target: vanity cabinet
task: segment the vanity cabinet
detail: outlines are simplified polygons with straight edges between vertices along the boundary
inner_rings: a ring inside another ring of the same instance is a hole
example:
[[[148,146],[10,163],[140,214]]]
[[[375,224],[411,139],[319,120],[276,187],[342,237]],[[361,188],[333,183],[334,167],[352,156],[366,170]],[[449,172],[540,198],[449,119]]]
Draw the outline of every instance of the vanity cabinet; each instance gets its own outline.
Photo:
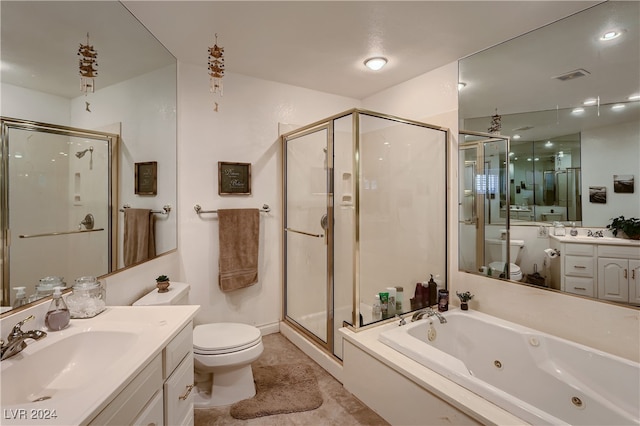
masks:
[[[89,425],[135,425],[154,426],[169,425],[173,426],[182,425],[193,425],[194,396],[191,391],[193,387],[193,364],[192,347],[193,325],[190,321],[163,349],[115,398],[112,402],[91,421]]]
[[[640,305],[640,245],[628,240],[617,244],[612,241],[605,241],[595,238],[585,241],[576,242],[587,238],[563,237],[552,236],[556,243],[551,245],[560,250],[559,269],[552,269],[555,279],[560,279],[560,290],[570,293],[606,300],[636,305]]]
[[[598,249],[598,298],[612,301],[637,304],[640,303],[639,285],[640,261],[640,250],[636,247],[600,246]]]
[[[574,244],[566,243],[561,250],[563,260],[563,264],[562,287],[564,291],[571,293],[592,297],[596,297],[596,284],[594,272],[595,267],[594,252],[594,246],[589,244]]]

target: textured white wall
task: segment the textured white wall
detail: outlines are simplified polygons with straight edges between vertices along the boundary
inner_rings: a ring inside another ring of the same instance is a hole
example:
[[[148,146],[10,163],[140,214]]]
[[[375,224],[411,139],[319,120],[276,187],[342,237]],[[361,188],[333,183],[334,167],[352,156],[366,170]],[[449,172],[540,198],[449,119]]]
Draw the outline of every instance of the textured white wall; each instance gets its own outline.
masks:
[[[179,63],[179,147],[178,151],[179,197],[178,205],[179,225],[179,251],[181,260],[182,280],[191,284],[190,302],[202,305],[195,322],[234,321],[261,326],[277,323],[280,319],[282,308],[282,262],[281,223],[282,219],[281,156],[278,134],[278,123],[305,125],[360,105],[357,100],[229,73],[224,78],[224,96],[214,98],[208,91],[208,76],[204,67]],[[218,286],[218,223],[216,214],[195,215],[193,204],[200,204],[205,209],[261,207],[265,202],[271,206],[271,213],[261,215],[259,282],[253,286],[228,293],[222,293]],[[252,163],[252,196],[219,196],[217,192],[217,161]],[[219,112],[214,112],[214,101],[219,103]]]

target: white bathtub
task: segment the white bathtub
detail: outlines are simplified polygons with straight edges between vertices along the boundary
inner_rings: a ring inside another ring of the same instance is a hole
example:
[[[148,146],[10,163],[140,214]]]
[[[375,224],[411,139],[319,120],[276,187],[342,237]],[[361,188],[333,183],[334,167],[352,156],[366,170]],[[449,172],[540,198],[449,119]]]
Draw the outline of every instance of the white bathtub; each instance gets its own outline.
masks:
[[[380,333],[379,340],[383,343],[532,424],[567,425],[640,425],[640,364],[475,311],[455,310],[444,313],[448,323],[442,324],[434,317],[418,321]],[[430,342],[428,336],[430,327],[435,331],[435,338]]]

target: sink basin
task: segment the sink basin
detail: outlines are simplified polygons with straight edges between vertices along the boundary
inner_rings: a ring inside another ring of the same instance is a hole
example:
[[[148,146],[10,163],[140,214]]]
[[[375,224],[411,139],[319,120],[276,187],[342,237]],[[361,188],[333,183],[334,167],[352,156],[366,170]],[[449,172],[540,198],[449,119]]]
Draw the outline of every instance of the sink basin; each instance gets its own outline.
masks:
[[[14,405],[47,400],[55,406],[56,398],[87,387],[109,366],[126,356],[128,348],[133,347],[138,337],[136,332],[98,330],[89,332],[72,333],[47,345],[45,344],[51,334],[37,342],[29,342],[27,349],[11,358],[12,363],[4,368],[4,363],[10,360],[3,361],[1,390],[3,406]]]

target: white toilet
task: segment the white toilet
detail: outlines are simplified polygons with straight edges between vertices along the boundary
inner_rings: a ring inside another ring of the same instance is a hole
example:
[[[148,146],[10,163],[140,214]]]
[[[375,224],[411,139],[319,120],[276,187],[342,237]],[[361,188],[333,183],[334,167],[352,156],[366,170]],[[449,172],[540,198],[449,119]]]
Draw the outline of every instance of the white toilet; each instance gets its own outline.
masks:
[[[193,347],[195,371],[195,383],[198,390],[194,403],[196,408],[202,408],[222,406],[232,404],[241,400],[253,397],[256,393],[251,363],[258,359],[264,350],[260,330],[250,325],[237,323],[215,323],[198,325],[193,330]],[[133,306],[158,305],[181,305],[188,304],[189,284],[172,281],[168,292],[160,293],[155,289],[134,303]]]
[[[489,264],[488,266],[494,271],[504,271],[505,262],[498,260],[506,258],[506,240],[496,239],[486,239],[487,249],[488,249],[487,258]],[[512,240],[510,242],[510,255],[512,261],[509,266],[510,275],[509,279],[513,281],[520,281],[523,279],[523,275],[519,265],[523,248],[525,243],[524,240]]]

